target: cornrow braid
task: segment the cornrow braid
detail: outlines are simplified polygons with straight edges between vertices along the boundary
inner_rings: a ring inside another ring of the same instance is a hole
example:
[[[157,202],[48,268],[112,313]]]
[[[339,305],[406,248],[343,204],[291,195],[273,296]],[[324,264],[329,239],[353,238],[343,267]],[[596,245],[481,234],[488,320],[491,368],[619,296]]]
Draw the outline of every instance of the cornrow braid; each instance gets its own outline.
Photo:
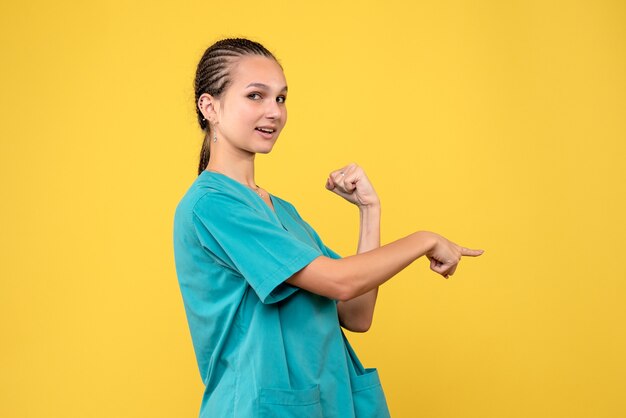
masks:
[[[200,160],[198,170],[198,176],[204,171],[209,161],[210,155],[209,148],[211,127],[202,114],[198,106],[198,101],[201,95],[206,93],[216,98],[220,97],[230,84],[230,71],[235,60],[243,56],[252,55],[264,56],[276,60],[272,53],[259,43],[243,38],[228,38],[216,42],[205,51],[197,67],[194,83],[196,112],[199,124],[205,135],[200,155]]]

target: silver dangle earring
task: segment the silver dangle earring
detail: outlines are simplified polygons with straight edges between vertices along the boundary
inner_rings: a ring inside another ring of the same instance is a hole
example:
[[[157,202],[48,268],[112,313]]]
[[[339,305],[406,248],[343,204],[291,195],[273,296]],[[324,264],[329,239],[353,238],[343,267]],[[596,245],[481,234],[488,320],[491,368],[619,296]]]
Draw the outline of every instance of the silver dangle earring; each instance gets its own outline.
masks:
[[[213,140],[214,143],[217,142],[217,137],[216,133],[214,133]]]

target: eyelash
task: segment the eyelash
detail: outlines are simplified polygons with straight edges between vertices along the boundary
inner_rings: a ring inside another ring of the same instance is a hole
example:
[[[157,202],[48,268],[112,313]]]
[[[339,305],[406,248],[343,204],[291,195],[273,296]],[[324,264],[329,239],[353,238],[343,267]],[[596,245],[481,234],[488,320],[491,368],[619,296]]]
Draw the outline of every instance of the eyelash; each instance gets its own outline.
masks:
[[[249,98],[253,100],[257,100],[263,97],[258,93],[252,93],[248,95],[248,99]],[[279,103],[285,103],[286,101],[286,97],[284,96],[279,96],[278,95],[277,100]]]

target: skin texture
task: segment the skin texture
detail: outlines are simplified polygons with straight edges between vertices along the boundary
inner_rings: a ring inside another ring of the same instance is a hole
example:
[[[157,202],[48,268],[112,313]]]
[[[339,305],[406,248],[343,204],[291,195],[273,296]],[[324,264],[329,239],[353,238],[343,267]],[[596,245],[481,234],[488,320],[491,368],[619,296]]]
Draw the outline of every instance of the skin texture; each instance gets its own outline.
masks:
[[[363,169],[354,162],[330,173],[325,184],[325,188],[358,207],[360,218],[360,229],[357,254],[336,260],[321,255],[286,281],[291,284],[314,293],[338,300],[338,314],[341,325],[351,331],[366,332],[371,326],[379,286],[421,256],[428,256],[432,270],[446,278],[454,274],[462,256],[479,256],[483,250],[471,250],[460,246],[433,232],[419,231],[380,247],[380,227],[381,207],[379,198]],[[216,135],[217,141],[210,144],[211,157],[206,169],[222,173],[259,192],[264,201],[273,209],[268,193],[256,185],[254,178],[254,162],[256,153],[270,153],[287,120],[287,84],[281,67],[271,58],[252,55],[236,59],[230,69],[231,84],[219,98],[205,93],[198,98],[198,107],[211,126],[211,138]],[[256,128],[274,129],[272,134],[261,134]]]

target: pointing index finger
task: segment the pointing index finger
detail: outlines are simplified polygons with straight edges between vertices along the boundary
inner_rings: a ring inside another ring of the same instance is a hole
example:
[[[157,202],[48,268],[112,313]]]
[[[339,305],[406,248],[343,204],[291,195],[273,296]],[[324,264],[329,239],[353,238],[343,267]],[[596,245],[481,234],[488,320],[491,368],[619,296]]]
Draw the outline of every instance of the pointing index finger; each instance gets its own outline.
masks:
[[[484,250],[480,249],[470,249],[463,247],[461,247],[461,255],[463,256],[467,256],[476,257],[481,255],[482,253],[483,255]]]

